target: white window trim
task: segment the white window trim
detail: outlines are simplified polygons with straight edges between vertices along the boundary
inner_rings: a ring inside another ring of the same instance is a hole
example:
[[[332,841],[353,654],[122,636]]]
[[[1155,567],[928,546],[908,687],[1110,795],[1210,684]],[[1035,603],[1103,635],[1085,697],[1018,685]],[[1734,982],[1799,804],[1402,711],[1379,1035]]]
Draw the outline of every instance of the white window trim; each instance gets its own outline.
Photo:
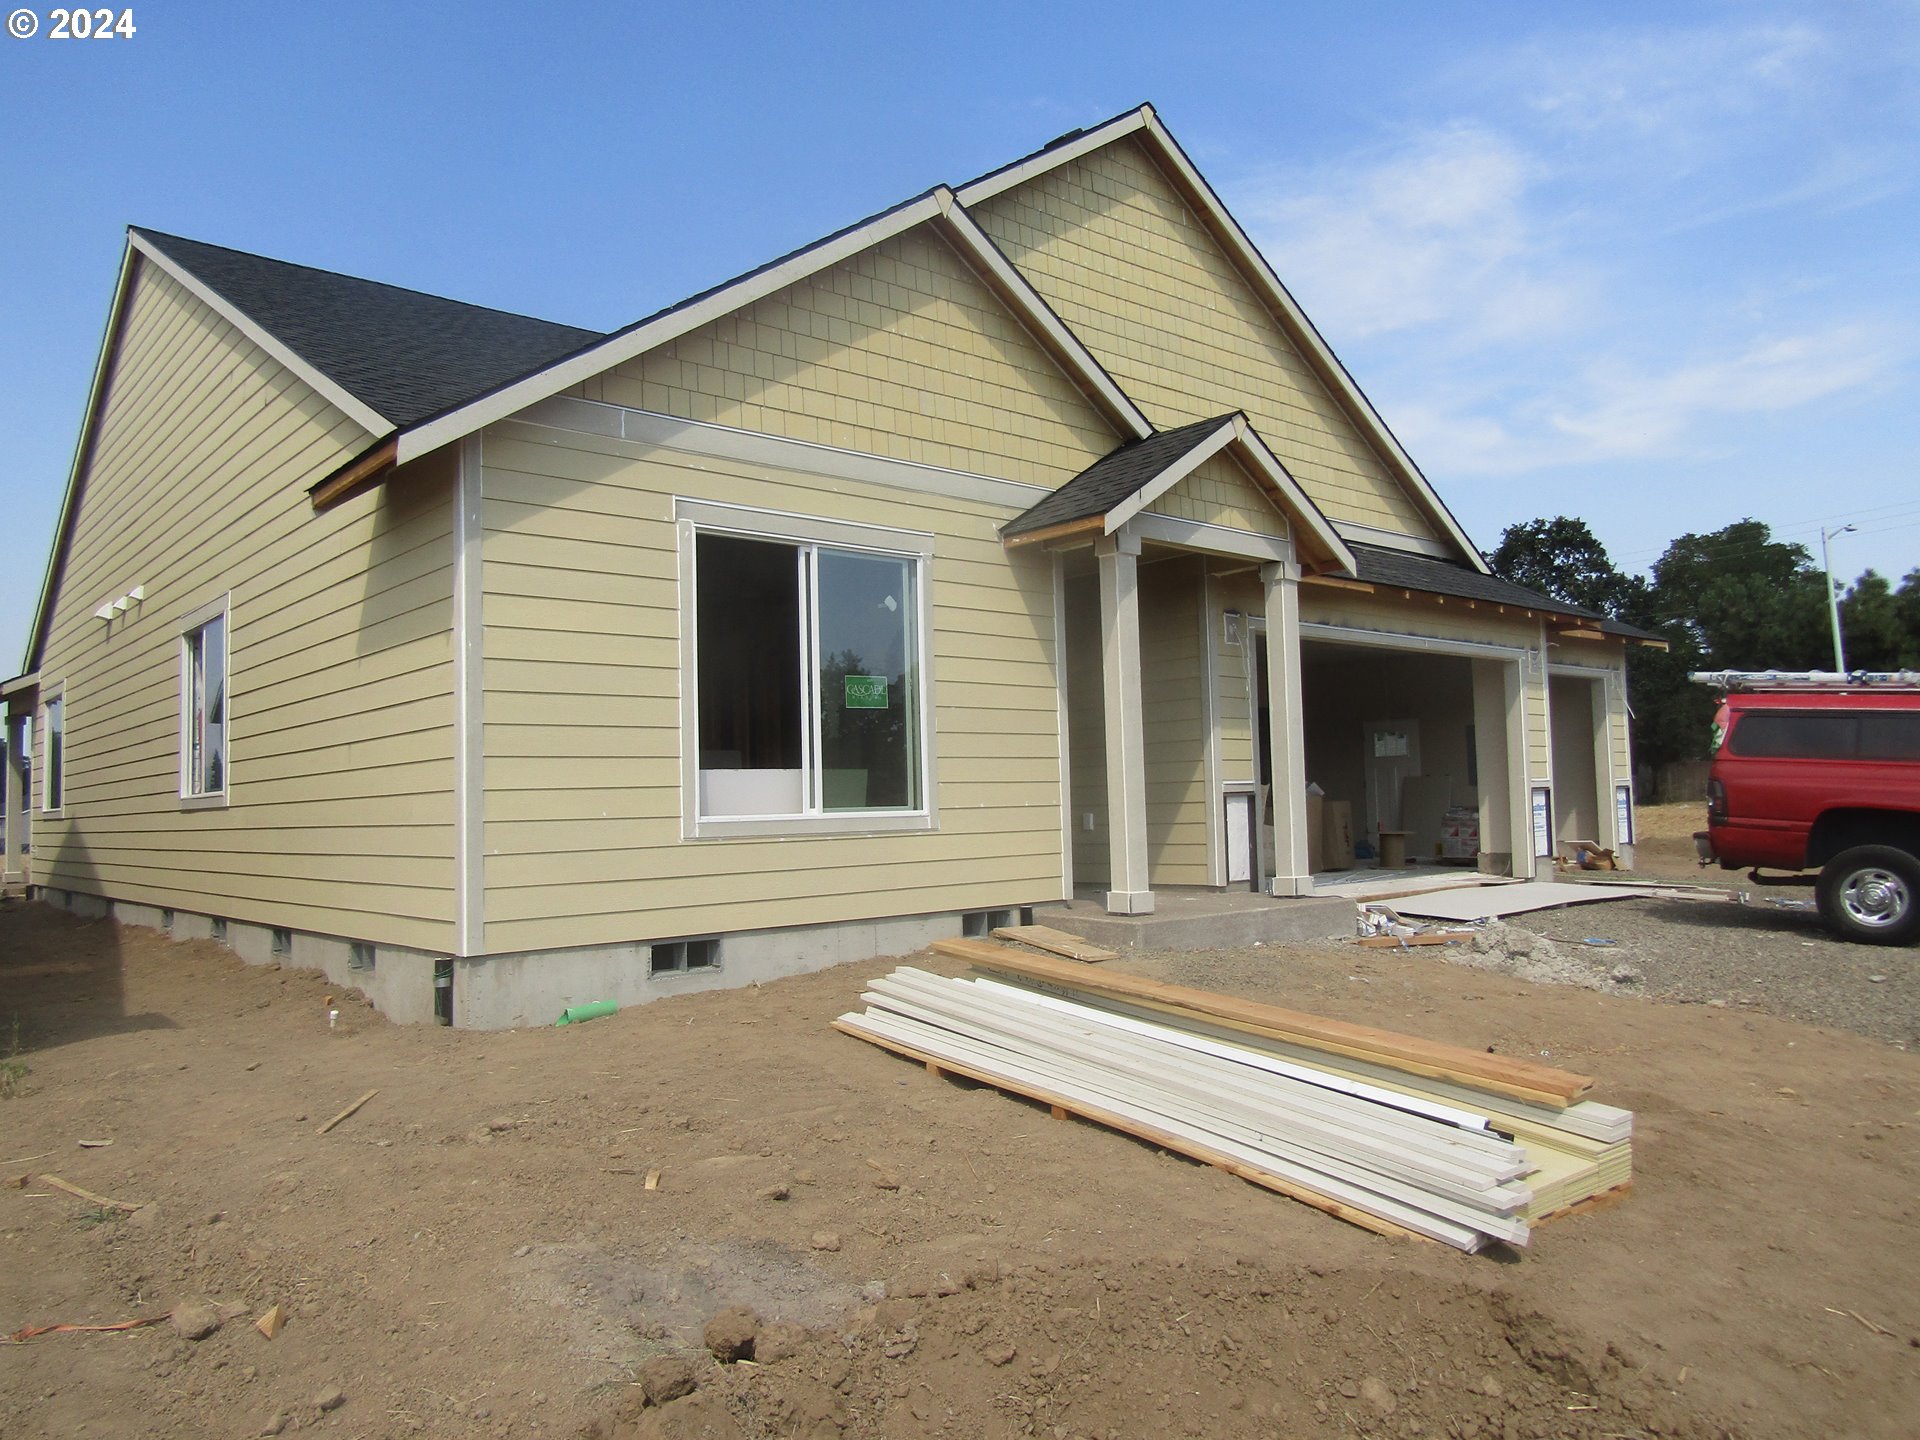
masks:
[[[55,819],[66,818],[65,800],[70,776],[67,747],[67,737],[71,730],[71,712],[65,679],[41,684],[36,710],[30,763],[39,766],[41,781],[37,798],[39,816]],[[61,759],[60,805],[47,806],[48,742],[47,706],[50,701],[59,701],[62,715],[60,747]]]
[[[178,623],[180,680],[177,782],[179,805],[182,810],[224,809],[230,804],[233,728],[233,633],[230,610],[231,591],[183,615]],[[215,618],[223,621],[224,647],[224,717],[226,762],[222,774],[222,787],[219,791],[195,792],[190,789],[190,766],[191,698],[192,694],[190,636]]]
[[[681,716],[681,830],[684,839],[831,836],[931,830],[937,829],[937,780],[934,747],[931,569],[935,543],[932,534],[878,525],[843,521],[760,508],[676,497],[674,502],[679,568]],[[695,538],[700,533],[717,533],[778,543],[819,544],[916,560],[918,749],[921,760],[921,806],[913,811],[842,812],[764,817],[701,817],[698,810],[699,780],[696,589],[694,575]]]

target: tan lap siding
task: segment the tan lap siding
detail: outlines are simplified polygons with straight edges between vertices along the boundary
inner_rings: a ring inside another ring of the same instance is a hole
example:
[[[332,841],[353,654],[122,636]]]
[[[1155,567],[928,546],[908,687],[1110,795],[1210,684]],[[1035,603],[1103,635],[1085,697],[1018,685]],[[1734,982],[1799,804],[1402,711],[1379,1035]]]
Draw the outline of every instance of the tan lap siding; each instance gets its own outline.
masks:
[[[155,266],[137,268],[40,672],[67,684],[67,815],[36,823],[35,880],[45,885],[260,924],[431,949],[450,948],[452,864],[449,489],[444,474],[420,473],[324,516],[313,516],[305,489],[361,449],[370,438]],[[229,806],[184,810],[180,798],[180,617],[230,592]],[[145,601],[108,628],[93,611],[139,584]]]
[[[1058,738],[1051,557],[1006,555],[995,532],[1010,512],[985,505],[679,453],[606,438],[507,423],[485,436],[486,949],[496,953],[1020,904],[1057,896],[1061,887]],[[679,592],[674,496],[932,533],[931,588],[938,829],[927,833],[685,841],[681,833]]]
[[[1330,517],[1428,537],[1432,528],[1223,252],[1137,142],[1129,137],[1052,170],[974,208],[971,213],[1155,422],[1165,427],[1244,409],[1261,435]]]
[[[931,229],[921,226],[611,370],[585,385],[586,398],[899,459],[1054,487],[1115,447],[1115,433],[999,301]]]

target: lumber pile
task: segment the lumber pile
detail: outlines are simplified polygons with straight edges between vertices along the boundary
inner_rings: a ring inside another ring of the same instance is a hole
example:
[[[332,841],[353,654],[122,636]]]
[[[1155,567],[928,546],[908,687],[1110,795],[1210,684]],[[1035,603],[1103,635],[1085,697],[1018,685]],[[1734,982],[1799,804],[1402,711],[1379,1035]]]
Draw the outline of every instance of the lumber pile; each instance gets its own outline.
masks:
[[[1525,1060],[1481,1054],[1390,1032],[971,941],[957,943],[980,974],[955,980],[905,966],[872,983],[862,997],[866,1011],[841,1016],[834,1028],[940,1070],[973,1078],[1214,1165],[1379,1233],[1436,1240],[1472,1253],[1495,1241],[1525,1246],[1532,1226],[1631,1182],[1631,1113],[1583,1099],[1593,1080]]]

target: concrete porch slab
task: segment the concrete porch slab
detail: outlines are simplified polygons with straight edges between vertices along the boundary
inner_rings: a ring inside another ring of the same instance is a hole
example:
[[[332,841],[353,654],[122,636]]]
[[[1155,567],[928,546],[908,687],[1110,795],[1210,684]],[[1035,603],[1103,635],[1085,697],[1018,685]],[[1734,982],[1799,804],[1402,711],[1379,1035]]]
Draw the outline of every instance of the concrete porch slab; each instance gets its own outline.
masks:
[[[1143,915],[1109,915],[1096,892],[1078,895],[1074,901],[1034,906],[1034,922],[1053,926],[1112,949],[1193,950],[1247,947],[1257,941],[1269,944],[1320,940],[1354,933],[1354,902],[1344,898],[1276,898],[1245,891],[1186,891],[1156,888],[1156,911]]]

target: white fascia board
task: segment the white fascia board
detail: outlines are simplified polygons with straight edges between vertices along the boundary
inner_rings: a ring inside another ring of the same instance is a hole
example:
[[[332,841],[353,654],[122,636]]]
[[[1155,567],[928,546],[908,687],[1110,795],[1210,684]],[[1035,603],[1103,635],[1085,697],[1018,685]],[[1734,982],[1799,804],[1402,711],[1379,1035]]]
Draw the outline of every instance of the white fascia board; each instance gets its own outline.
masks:
[[[935,193],[952,236],[968,263],[988,277],[1028,330],[1036,336],[1081,388],[1099,403],[1109,419],[1122,434],[1138,440],[1154,433],[1151,423],[1084,345],[970,216],[952,191],[943,188]]]
[[[1139,539],[1215,555],[1247,559],[1261,564],[1294,562],[1295,552],[1291,541],[1211,524],[1144,512],[1130,520],[1122,533]]]
[[[941,200],[931,194],[796,254],[783,263],[749,275],[697,301],[624,332],[398,436],[396,465],[401,465],[743,307],[941,214]]]
[[[1414,651],[1471,658],[1519,662],[1534,652],[1526,647],[1449,639],[1412,633],[1371,629],[1302,620],[1298,627],[1301,640],[1322,640],[1394,650]]]
[[[53,604],[53,591],[65,548],[69,542],[81,477],[90,454],[111,355],[116,346],[132,284],[135,252],[130,238],[123,254],[116,285],[94,370],[41,588],[23,668],[30,673],[37,671]]]
[[[1483,557],[1348,372],[1265,259],[1149,106],[1143,113],[1142,135],[1152,144],[1156,155],[1174,174],[1235,261],[1308,354],[1310,360],[1379,447],[1388,455],[1416,498],[1481,573],[1491,573]]]
[[[1356,573],[1357,562],[1333,524],[1312,500],[1244,417],[1238,414],[1234,418],[1234,437],[1239,443],[1239,451],[1263,477],[1291,502],[1294,513],[1288,518],[1305,526],[1350,574]]]
[[[1075,138],[961,187],[956,193],[962,206],[981,202],[1100,148],[1148,125],[1152,117],[1152,107],[1144,105]]]
[[[370,435],[378,438],[394,432],[394,424],[336,383],[156,246],[145,242],[136,232],[129,231],[129,245],[161,269]]]
[[[1225,418],[1209,436],[1192,447],[1176,461],[1165,468],[1146,484],[1108,511],[1105,520],[1105,534],[1114,535],[1129,521],[1237,438],[1232,418]]]

